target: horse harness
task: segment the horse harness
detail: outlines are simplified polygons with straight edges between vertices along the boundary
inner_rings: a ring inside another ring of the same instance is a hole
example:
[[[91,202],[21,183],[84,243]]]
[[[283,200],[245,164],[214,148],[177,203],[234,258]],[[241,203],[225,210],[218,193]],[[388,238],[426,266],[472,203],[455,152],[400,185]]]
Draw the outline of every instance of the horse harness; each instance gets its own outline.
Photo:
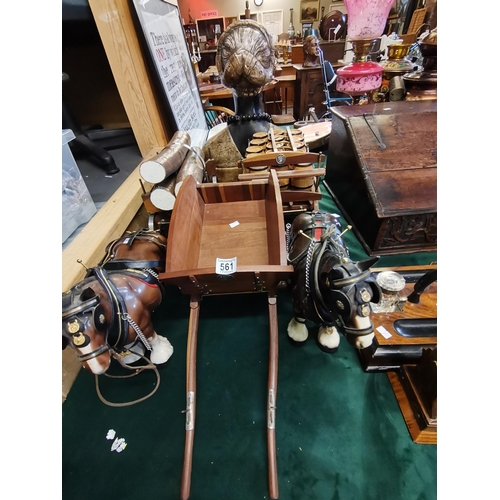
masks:
[[[135,241],[141,240],[155,244],[162,252],[166,253],[166,245],[158,237],[155,233],[147,229],[142,228],[121,238],[115,240],[109,243],[106,248],[104,257],[98,266],[108,270],[139,269],[145,269],[159,277],[154,270],[156,268],[165,268],[165,259],[155,260],[142,260],[114,259],[116,248],[119,244],[124,244],[131,248]]]
[[[308,224],[303,228],[301,233],[297,232],[289,243],[289,248],[293,248],[298,236],[302,235],[308,237],[310,241],[308,245],[303,245],[299,252],[289,258],[290,262],[295,265],[305,258],[305,283],[306,295],[311,302],[319,319],[327,326],[338,326],[345,335],[365,336],[373,332],[373,328],[369,327],[362,329],[352,328],[346,325],[345,320],[352,314],[352,298],[356,298],[358,315],[365,317],[369,315],[371,310],[369,303],[377,293],[377,288],[368,283],[373,293],[369,292],[365,283],[371,274],[371,270],[362,271],[350,260],[348,249],[343,243],[340,223],[335,220],[335,224],[327,224],[323,212],[312,212]],[[327,280],[327,284],[335,305],[333,309],[325,303],[320,287],[320,279],[319,266],[322,258],[326,251],[332,252],[339,258],[339,263],[336,267],[343,270],[344,277],[333,280]],[[314,234],[314,239],[305,233]],[[287,243],[290,238],[288,234]]]
[[[78,295],[72,293],[74,289],[63,295],[63,309],[62,318],[65,323],[66,335],[76,347],[81,349],[90,343],[90,339],[84,332],[86,322],[79,318],[83,314],[91,318],[96,329],[105,333],[105,340],[104,344],[90,353],[79,355],[78,359],[82,362],[92,359],[111,349],[115,352],[119,353],[123,351],[127,343],[129,324],[133,328],[137,335],[147,349],[151,352],[151,346],[138,326],[128,313],[124,299],[104,268],[99,266],[89,269],[88,273],[95,277],[107,294],[111,308],[111,318],[109,323],[105,318],[99,295],[92,290],[88,292],[85,290]],[[148,283],[159,284],[157,278],[146,271],[132,269],[119,272],[142,280]]]

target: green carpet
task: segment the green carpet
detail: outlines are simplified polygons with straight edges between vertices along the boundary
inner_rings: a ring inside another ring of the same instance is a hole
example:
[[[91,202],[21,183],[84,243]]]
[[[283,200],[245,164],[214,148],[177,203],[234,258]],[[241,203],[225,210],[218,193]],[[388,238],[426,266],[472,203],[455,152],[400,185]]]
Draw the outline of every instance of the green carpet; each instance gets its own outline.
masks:
[[[343,338],[338,352],[333,356],[320,351],[315,342],[316,327],[310,325],[311,337],[303,348],[293,347],[288,340],[285,327],[292,316],[291,300],[286,289],[278,293],[279,363],[276,423],[277,455],[280,498],[288,500],[429,500],[437,498],[437,446],[414,444],[410,436],[385,373],[363,373],[354,348]],[[153,316],[157,332],[167,337],[174,347],[174,354],[161,372],[161,384],[155,396],[132,407],[115,408],[104,405],[97,396],[94,375],[82,370],[62,407],[62,498],[70,500],[89,499],[179,499],[184,448],[185,410],[185,362],[189,299],[173,287],[167,287],[167,297]],[[204,297],[201,303],[197,364],[197,407],[191,494],[191,499],[268,499],[266,427],[266,402],[268,359],[268,314],[266,294],[244,294],[232,296]],[[151,392],[155,383],[154,373],[144,373],[127,381],[99,377],[102,394],[110,401],[121,402],[135,399]],[[435,253],[382,258],[378,265],[425,264],[437,259]],[[125,438],[128,447],[121,453],[111,452],[111,442],[105,438],[109,429],[114,429],[119,437]],[[353,258],[364,258],[364,253],[351,232],[348,240]],[[325,194],[320,206],[323,210],[338,211],[329,197]]]

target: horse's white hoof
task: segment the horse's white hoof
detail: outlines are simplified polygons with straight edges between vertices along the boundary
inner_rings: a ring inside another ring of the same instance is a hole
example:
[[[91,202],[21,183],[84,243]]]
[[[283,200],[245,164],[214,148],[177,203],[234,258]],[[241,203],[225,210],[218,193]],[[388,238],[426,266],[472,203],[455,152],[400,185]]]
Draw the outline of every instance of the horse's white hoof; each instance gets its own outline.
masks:
[[[301,345],[307,340],[308,336],[308,330],[305,323],[301,323],[292,318],[287,327],[287,331],[289,338],[293,343],[297,345]]]
[[[173,347],[166,337],[156,334],[149,340],[152,350],[150,356],[150,361],[156,365],[166,363],[173,353]]]
[[[357,349],[364,349],[370,346],[373,342],[375,335],[376,334],[372,333],[367,335],[359,336],[355,339],[354,344]]]
[[[317,338],[318,342],[318,346],[325,352],[332,354],[337,352],[340,341],[340,335],[335,327],[327,327],[321,326],[319,329]]]

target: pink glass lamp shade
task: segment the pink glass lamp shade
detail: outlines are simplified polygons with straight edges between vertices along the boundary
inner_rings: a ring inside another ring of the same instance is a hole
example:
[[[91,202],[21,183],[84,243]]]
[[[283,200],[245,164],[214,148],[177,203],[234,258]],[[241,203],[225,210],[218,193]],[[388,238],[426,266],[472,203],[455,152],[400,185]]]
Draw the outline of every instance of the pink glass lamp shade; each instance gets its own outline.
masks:
[[[354,96],[363,95],[372,90],[379,88],[382,83],[382,79],[383,67],[376,63],[369,61],[363,62],[355,62],[348,65],[337,70],[337,77],[336,90]]]
[[[347,38],[353,43],[354,58],[353,62],[337,70],[337,79],[336,90],[353,96],[357,96],[365,94],[380,87],[382,83],[383,66],[369,60],[370,47],[374,40],[382,35],[391,8],[396,0],[344,0],[347,12]]]
[[[380,37],[383,33],[390,10],[396,0],[343,0],[347,11],[347,35],[349,40],[371,39]]]

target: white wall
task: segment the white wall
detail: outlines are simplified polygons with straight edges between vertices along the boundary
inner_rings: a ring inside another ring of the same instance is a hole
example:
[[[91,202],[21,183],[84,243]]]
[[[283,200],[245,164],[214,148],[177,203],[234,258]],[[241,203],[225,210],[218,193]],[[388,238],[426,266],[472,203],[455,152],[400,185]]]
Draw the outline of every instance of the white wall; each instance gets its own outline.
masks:
[[[195,20],[201,18],[201,12],[216,10],[218,17],[238,16],[240,14],[244,14],[245,6],[245,0],[178,0],[179,9],[185,23],[188,23],[189,17],[188,9],[191,11],[191,15]],[[301,30],[302,26],[300,22],[300,0],[264,0],[263,5],[259,7],[255,6],[253,0],[249,0],[249,6],[251,14],[266,11],[270,11],[279,9],[283,10],[283,34],[288,30],[290,19],[290,8],[293,8],[293,24],[296,31]],[[321,19],[321,7],[325,6],[324,15],[328,13],[331,0],[320,0],[319,18]],[[319,28],[319,20],[313,23],[314,28]]]

